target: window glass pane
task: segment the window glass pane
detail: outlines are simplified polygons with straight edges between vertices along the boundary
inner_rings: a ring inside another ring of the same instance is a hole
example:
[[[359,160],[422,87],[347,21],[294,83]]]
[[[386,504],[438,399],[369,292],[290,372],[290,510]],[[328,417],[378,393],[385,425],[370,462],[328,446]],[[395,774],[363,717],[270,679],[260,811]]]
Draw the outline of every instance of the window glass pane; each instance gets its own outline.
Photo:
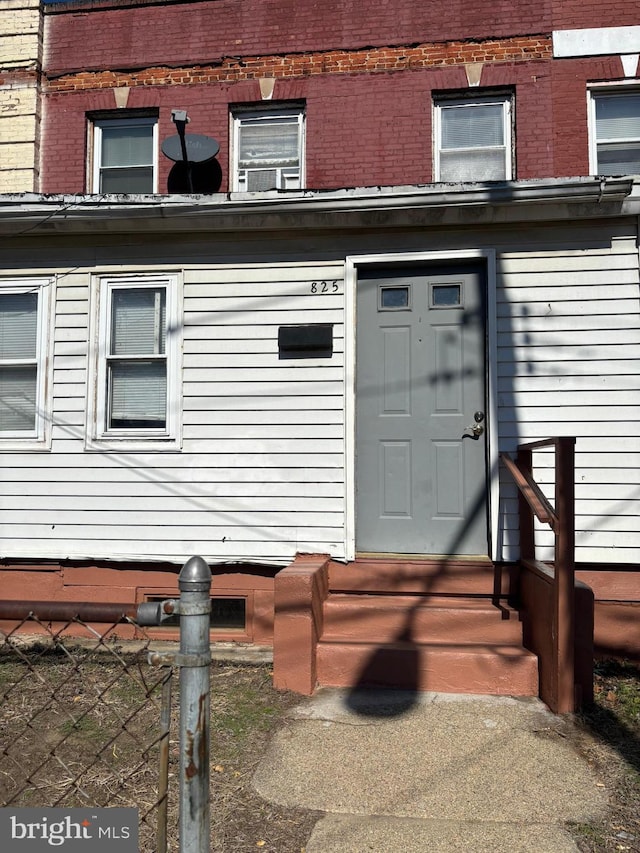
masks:
[[[382,287],[380,291],[380,308],[388,310],[409,308],[409,286],[401,287]]]
[[[38,295],[34,293],[9,293],[0,296],[0,359],[35,359],[37,354],[37,307]]]
[[[110,407],[108,428],[164,428],[166,424],[166,396],[167,392],[166,365],[164,361],[155,362],[112,362],[109,367]]]
[[[211,599],[211,615],[210,617],[211,627],[217,629],[233,629],[246,630],[246,599],[242,598],[221,598],[217,597]]]
[[[640,141],[635,143],[602,144],[598,146],[598,164],[597,171],[599,175],[633,175],[640,174]]]
[[[461,286],[457,284],[453,285],[433,285],[431,292],[431,305],[436,308],[441,307],[456,307],[461,305]]]
[[[37,366],[35,365],[0,366],[0,431],[15,431],[34,430],[36,417],[37,381]]]
[[[299,158],[299,129],[297,116],[277,122],[272,121],[252,122],[248,120],[240,123],[239,160],[240,169],[252,166],[267,166],[271,165],[294,166],[298,164]]]
[[[106,193],[152,193],[154,189],[154,176],[153,167],[138,167],[130,168],[103,169],[100,174],[100,183],[99,192]]]
[[[596,111],[596,135],[598,140],[629,139],[640,139],[640,93],[638,94],[624,94],[601,97],[596,97],[595,101]]]
[[[112,294],[111,334],[110,355],[137,355],[164,354],[166,346],[166,294],[164,288],[128,289],[115,289]]]
[[[472,148],[504,144],[503,121],[504,108],[502,104],[476,104],[460,106],[441,106],[441,145],[442,149],[465,148]]]
[[[491,150],[484,149],[472,150],[467,151],[441,152],[440,159],[440,169],[439,180],[448,182],[463,181],[501,180],[506,178],[505,149]]]
[[[153,125],[123,125],[116,126],[102,126],[102,150],[101,163],[102,167],[150,165],[153,161]]]

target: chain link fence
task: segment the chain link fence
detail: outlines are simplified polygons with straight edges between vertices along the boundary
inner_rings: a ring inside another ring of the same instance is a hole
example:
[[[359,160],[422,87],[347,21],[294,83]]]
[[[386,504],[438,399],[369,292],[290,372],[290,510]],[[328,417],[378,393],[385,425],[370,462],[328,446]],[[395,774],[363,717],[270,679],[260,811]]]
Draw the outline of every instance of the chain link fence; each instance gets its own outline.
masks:
[[[0,805],[22,807],[136,807],[140,814],[140,850],[144,853],[178,850],[166,841],[168,834],[176,838],[176,815],[172,815],[170,832],[168,782],[173,775],[169,772],[172,668],[152,666],[148,661],[149,638],[133,644],[116,640],[114,625],[100,632],[77,617],[62,623],[49,623],[31,614],[9,627],[0,628]]]
[[[139,809],[139,845],[141,853],[168,853],[178,850],[179,799],[178,795],[179,751],[176,741],[170,741],[170,732],[179,714],[177,695],[172,708],[173,660],[169,654],[153,665],[149,637],[138,626],[136,641],[118,640],[117,627],[132,618],[124,616],[98,631],[82,615],[83,605],[77,606],[78,614],[60,620],[60,612],[46,613],[46,604],[40,603],[34,612],[26,602],[3,602],[0,616],[0,807],[127,807]],[[19,603],[27,612],[19,618],[5,618]]]

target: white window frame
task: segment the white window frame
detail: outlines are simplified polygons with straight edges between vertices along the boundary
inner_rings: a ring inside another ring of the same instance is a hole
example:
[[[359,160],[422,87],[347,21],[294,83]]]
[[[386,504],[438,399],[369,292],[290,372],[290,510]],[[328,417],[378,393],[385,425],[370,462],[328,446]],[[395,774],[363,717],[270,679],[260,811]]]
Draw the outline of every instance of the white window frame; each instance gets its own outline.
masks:
[[[53,302],[54,278],[39,278],[35,279],[22,279],[0,280],[0,295],[11,294],[37,293],[36,352],[34,358],[23,360],[12,359],[2,362],[9,365],[36,364],[36,392],[34,428],[27,430],[0,431],[0,450],[4,451],[29,449],[34,450],[49,450],[51,445],[52,393],[52,370],[51,343],[53,339],[51,306]]]
[[[640,95],[640,81],[635,79],[613,85],[609,83],[591,86],[587,91],[588,124],[589,134],[589,174],[595,176],[602,174],[598,166],[598,144],[608,142],[635,142],[640,141],[640,136],[637,138],[609,140],[598,140],[596,133],[596,100],[600,97],[626,95]]]
[[[239,169],[240,132],[243,124],[256,123],[263,121],[286,120],[297,119],[298,129],[298,151],[299,163],[296,175],[286,175],[284,170],[292,167],[275,167],[278,172],[276,189],[283,190],[293,190],[305,188],[305,110],[303,105],[292,106],[252,108],[239,108],[231,111],[232,191],[239,192],[252,192],[247,187],[247,174],[251,171],[259,171],[259,166],[255,169]]]
[[[89,129],[90,136],[88,149],[90,157],[87,173],[90,177],[89,192],[95,194],[100,193],[101,175],[103,170],[102,163],[102,132],[105,127],[138,127],[143,126],[152,128],[152,162],[148,164],[153,170],[152,188],[149,193],[158,193],[158,118],[153,116],[123,116],[112,118],[95,118],[90,122]]]
[[[177,273],[163,273],[120,276],[106,275],[95,276],[92,283],[93,356],[89,362],[89,383],[86,448],[92,450],[116,449],[177,450],[181,445],[181,373],[182,327],[180,309],[182,302],[182,281]],[[166,299],[166,335],[164,359],[166,366],[166,422],[163,428],[144,427],[110,428],[107,419],[109,390],[108,384],[109,343],[111,332],[113,294],[120,290],[165,289]]]
[[[434,181],[439,182],[443,180],[440,175],[441,167],[442,108],[466,107],[480,105],[501,105],[503,112],[503,125],[504,141],[502,146],[491,147],[504,149],[505,169],[505,177],[499,180],[513,180],[514,171],[513,130],[513,98],[511,94],[506,93],[491,96],[473,97],[441,97],[434,100],[433,105],[433,146],[434,168]],[[468,148],[459,150],[474,151],[485,146],[478,146],[478,148]],[[480,182],[488,180],[480,176],[472,180]]]

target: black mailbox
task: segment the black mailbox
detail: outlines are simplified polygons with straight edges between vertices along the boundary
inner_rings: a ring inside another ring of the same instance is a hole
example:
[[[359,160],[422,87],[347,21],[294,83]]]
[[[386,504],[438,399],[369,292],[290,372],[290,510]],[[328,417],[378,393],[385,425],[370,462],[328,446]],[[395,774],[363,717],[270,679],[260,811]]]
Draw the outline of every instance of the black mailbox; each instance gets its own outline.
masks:
[[[314,324],[313,325],[283,326],[279,328],[278,336],[279,358],[330,358],[333,353],[333,324]]]

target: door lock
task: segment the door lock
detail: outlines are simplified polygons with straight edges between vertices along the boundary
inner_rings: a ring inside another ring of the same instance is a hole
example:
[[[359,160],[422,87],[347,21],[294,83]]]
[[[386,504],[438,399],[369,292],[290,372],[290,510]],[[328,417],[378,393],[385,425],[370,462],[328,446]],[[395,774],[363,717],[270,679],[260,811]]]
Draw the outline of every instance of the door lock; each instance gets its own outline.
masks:
[[[483,411],[476,411],[474,414],[474,423],[470,425],[465,428],[464,432],[470,432],[472,437],[477,440],[484,432],[484,426],[481,424],[485,417]]]

